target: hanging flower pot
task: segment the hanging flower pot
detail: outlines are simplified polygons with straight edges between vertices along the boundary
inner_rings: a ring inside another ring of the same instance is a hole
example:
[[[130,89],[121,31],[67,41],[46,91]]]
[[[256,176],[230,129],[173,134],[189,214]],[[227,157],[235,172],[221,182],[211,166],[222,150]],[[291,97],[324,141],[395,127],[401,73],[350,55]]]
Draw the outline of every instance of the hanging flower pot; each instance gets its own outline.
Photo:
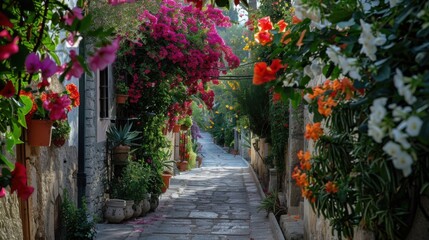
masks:
[[[54,138],[56,139],[52,139],[52,143],[57,147],[61,147],[65,144],[66,140],[67,139],[61,138]]]
[[[27,135],[28,140],[28,144],[31,146],[50,146],[51,142],[51,135],[52,131],[53,121],[49,120],[41,120],[31,119],[28,124]]]
[[[125,104],[126,100],[128,99],[128,95],[122,94],[116,94],[116,102],[119,104]]]

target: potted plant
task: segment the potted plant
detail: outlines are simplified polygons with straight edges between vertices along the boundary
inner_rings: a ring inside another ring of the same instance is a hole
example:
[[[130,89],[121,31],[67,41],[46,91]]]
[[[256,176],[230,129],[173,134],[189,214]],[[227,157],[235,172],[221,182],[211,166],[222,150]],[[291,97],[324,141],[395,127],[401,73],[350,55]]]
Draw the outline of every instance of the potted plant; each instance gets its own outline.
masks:
[[[175,162],[175,161],[170,159],[171,153],[171,151],[161,151],[159,162],[160,164],[161,176],[163,181],[163,185],[161,189],[162,193],[165,193],[167,189],[168,189],[170,184],[170,180],[172,176],[173,170],[173,165]]]
[[[67,120],[58,120],[54,122],[52,132],[52,142],[55,146],[60,147],[64,145],[70,134],[71,128]]]
[[[125,81],[117,81],[116,84],[116,102],[119,104],[124,104],[128,98],[128,92],[129,88]]]
[[[112,160],[113,164],[119,165],[123,165],[127,163],[128,158],[131,147],[134,141],[141,139],[139,131],[131,131],[132,123],[128,123],[123,126],[117,127],[115,125],[111,125],[107,131],[107,136],[109,143],[110,147],[112,150]]]
[[[191,117],[189,116],[187,116],[183,118],[178,121],[178,123],[181,127],[181,130],[187,130],[192,126],[193,122]]]

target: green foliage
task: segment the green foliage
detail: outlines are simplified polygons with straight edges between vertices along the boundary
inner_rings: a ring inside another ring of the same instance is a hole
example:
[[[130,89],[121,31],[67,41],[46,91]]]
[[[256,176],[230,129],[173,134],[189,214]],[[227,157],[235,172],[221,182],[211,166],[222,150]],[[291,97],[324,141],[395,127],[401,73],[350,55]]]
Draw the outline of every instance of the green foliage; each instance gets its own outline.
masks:
[[[283,103],[279,102],[277,103],[271,102],[269,111],[271,131],[271,148],[274,161],[276,168],[280,174],[281,177],[286,169],[285,162],[285,156],[289,135],[289,107],[287,103]]]
[[[95,238],[96,232],[95,228],[96,220],[88,212],[85,199],[83,199],[82,208],[78,209],[68,196],[68,192],[64,189],[64,199],[61,205],[62,222],[62,226],[65,231],[65,239],[70,240],[91,240]]]
[[[237,92],[237,101],[241,107],[241,113],[247,116],[249,120],[249,129],[260,137],[270,139],[270,121],[269,117],[270,99],[269,94],[266,89],[262,86],[258,86],[252,85],[251,81],[241,81],[240,86]]]
[[[179,125],[184,126],[190,128],[192,126],[193,122],[191,116],[185,116],[185,117],[180,119],[178,122]]]
[[[55,121],[53,125],[52,136],[53,139],[68,139],[71,129],[70,124],[69,126],[68,120],[57,120],[59,121]]]
[[[130,161],[123,170],[121,177],[112,181],[111,188],[111,198],[117,198],[127,200],[133,200],[136,202],[142,201],[148,192],[149,194],[150,182],[151,176],[153,173],[149,164],[142,162]]]
[[[267,212],[267,216],[271,211],[273,213],[276,218],[278,218],[282,215],[287,213],[287,207],[283,206],[282,205],[279,200],[277,191],[267,194],[267,195],[261,202],[260,206],[258,207],[258,211],[264,210]]]
[[[141,139],[140,132],[138,131],[131,131],[132,125],[132,123],[126,123],[125,125],[118,127],[117,128],[114,124],[110,126],[106,133],[109,141],[110,147],[113,148],[120,145],[129,146],[133,145],[135,141]]]
[[[117,81],[115,86],[116,90],[116,93],[119,94],[126,94],[127,96],[129,88],[126,82],[122,81]]]

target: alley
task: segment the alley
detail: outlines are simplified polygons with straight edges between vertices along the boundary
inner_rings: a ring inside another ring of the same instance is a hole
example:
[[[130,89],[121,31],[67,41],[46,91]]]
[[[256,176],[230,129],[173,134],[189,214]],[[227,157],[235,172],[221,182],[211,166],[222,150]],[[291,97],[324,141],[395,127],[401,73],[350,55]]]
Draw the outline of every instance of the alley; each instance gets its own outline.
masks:
[[[182,173],[172,178],[171,185],[167,192],[160,197],[160,204],[156,211],[143,217],[119,224],[97,224],[97,240],[112,239],[152,239],[156,240],[169,239],[268,239],[274,239],[269,221],[264,211],[257,211],[261,198],[246,161],[242,157],[225,153],[222,149],[214,144],[210,134],[203,133],[203,138],[199,140],[203,146],[204,161],[201,168]]]

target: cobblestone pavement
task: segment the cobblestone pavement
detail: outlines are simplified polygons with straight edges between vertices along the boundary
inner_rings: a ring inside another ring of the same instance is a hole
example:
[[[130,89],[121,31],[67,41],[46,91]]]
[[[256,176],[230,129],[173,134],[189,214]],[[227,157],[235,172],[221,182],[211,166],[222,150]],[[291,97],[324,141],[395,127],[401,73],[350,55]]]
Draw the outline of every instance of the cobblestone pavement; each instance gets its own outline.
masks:
[[[264,211],[257,212],[261,199],[254,181],[249,171],[248,166],[243,158],[226,153],[213,143],[211,136],[203,132],[203,139],[198,140],[202,143],[204,159],[202,167],[175,176],[171,179],[170,188],[160,198],[160,204],[156,211],[145,216],[119,224],[97,224],[97,239],[106,240],[114,239],[123,240],[135,240],[139,239],[156,240],[189,239],[196,240],[200,239],[209,240],[228,239],[235,240],[254,239],[269,240],[274,238],[269,221]]]

